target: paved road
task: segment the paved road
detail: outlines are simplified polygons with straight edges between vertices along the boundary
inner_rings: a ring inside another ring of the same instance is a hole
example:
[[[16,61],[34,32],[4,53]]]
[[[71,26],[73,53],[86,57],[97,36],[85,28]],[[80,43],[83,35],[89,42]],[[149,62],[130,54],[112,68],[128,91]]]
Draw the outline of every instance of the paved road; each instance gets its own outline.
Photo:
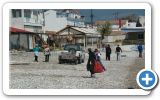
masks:
[[[16,65],[10,65],[10,88],[15,89],[120,89],[135,88],[139,88],[136,83],[136,75],[139,71],[140,70],[144,68],[144,58],[138,58],[138,53],[134,51],[132,52],[123,52],[123,55],[126,55],[126,57],[122,57],[120,61],[116,61],[116,54],[112,54],[111,61],[105,61],[105,55],[102,51],[102,62],[105,66],[107,70],[106,72],[102,73],[96,74],[96,78],[89,78],[90,74],[86,69],[86,65],[88,57],[88,54],[86,54],[86,58],[85,63],[76,65],[64,64],[58,64],[58,59],[57,61],[58,53],[59,52],[52,52],[50,59],[50,62],[46,63],[47,62],[42,62],[44,61],[44,57],[43,53],[40,53],[39,62],[33,62],[33,53],[31,52],[26,52],[10,53],[10,63]]]

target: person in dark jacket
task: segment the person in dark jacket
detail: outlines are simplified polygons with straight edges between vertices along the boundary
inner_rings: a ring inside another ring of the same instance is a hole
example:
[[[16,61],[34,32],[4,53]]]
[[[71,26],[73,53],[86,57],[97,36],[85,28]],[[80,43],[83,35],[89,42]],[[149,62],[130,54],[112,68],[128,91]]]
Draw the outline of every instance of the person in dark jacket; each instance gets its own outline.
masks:
[[[93,53],[90,47],[88,50],[89,54],[88,52],[89,56],[87,64],[87,71],[90,71],[91,75],[91,77],[95,77],[94,68],[94,64],[95,56],[94,51]]]
[[[109,43],[106,48],[106,60],[109,60],[110,61],[111,49]]]
[[[138,45],[139,57],[142,58],[142,56],[143,48],[141,44]]]
[[[122,51],[122,50],[119,46],[118,44],[116,48],[117,57],[117,61],[120,60],[120,54]]]

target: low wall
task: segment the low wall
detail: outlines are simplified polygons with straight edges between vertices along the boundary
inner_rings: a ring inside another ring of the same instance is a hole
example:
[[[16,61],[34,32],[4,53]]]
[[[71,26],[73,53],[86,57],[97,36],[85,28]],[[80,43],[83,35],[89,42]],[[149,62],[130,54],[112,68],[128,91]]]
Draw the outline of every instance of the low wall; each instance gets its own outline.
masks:
[[[123,52],[124,51],[138,51],[138,50],[137,46],[139,45],[120,45],[120,46]],[[112,48],[112,50],[116,50],[116,46],[110,47]],[[145,48],[143,44],[143,49],[145,49]]]

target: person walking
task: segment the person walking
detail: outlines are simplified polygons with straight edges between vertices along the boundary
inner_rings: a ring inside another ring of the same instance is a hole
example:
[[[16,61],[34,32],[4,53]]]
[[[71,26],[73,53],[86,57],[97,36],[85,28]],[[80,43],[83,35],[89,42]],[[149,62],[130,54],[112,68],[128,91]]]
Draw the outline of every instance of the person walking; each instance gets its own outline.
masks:
[[[106,60],[110,61],[111,49],[109,43],[106,48]]]
[[[95,77],[94,68],[94,63],[95,57],[94,52],[92,52],[91,48],[88,48],[88,52],[89,56],[87,64],[87,71],[90,71],[91,77]]]
[[[118,46],[120,45],[117,45],[116,50],[117,57],[117,61],[121,60],[120,59],[120,54],[122,51],[122,49]]]
[[[94,54],[95,52],[95,59],[98,63],[99,61],[100,67],[102,67],[104,71],[106,70],[104,66],[101,61],[101,53],[97,50],[99,49],[95,49]]]
[[[139,57],[142,58],[142,56],[143,48],[141,44],[138,45]]]
[[[35,60],[33,61],[38,62],[39,49],[39,47],[37,43],[34,48],[33,48]]]
[[[47,44],[44,50],[45,60],[45,62],[49,62],[50,50],[48,45]]]

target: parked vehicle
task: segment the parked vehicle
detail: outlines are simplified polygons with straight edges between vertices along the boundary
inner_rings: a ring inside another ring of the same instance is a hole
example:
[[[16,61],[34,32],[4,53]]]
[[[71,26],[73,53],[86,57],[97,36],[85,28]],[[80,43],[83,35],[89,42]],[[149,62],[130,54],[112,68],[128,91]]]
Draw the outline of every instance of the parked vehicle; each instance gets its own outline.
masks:
[[[64,45],[64,52],[63,50],[59,56],[59,64],[66,63],[71,63],[78,64],[79,62],[79,64],[84,62],[85,57],[85,53],[83,49],[83,46],[82,46],[78,44],[68,44]]]

